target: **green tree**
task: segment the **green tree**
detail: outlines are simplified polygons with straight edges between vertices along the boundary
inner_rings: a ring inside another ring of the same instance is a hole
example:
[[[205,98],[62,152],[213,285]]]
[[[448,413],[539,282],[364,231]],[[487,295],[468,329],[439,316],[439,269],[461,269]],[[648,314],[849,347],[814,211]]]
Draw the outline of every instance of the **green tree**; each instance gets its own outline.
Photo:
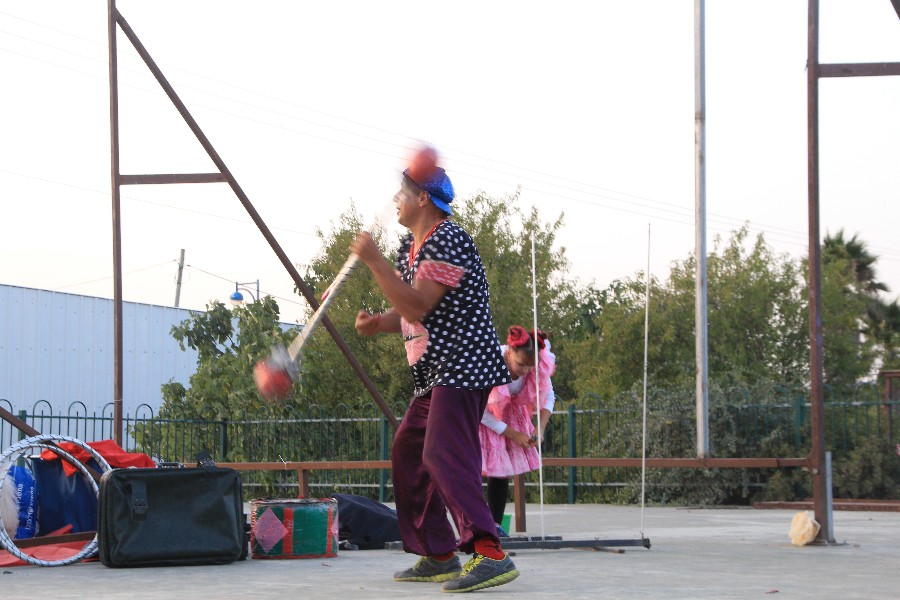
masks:
[[[707,258],[709,379],[724,388],[774,380],[786,385],[804,381],[807,362],[805,347],[805,309],[799,286],[801,272],[796,262],[774,253],[761,235],[748,245],[748,231],[746,227],[734,232],[729,240],[716,239],[713,250]],[[642,381],[644,359],[645,277],[639,273],[635,278],[618,281],[602,295],[603,304],[592,321],[600,342],[590,346],[591,362],[581,365],[579,388],[584,394],[592,390],[606,396],[628,389]],[[691,388],[695,379],[695,260],[691,258],[674,263],[666,282],[651,279],[649,321],[648,374],[655,387]]]
[[[581,334],[570,343],[576,350],[574,364],[574,385],[578,398],[588,398],[592,393],[604,398],[612,398],[625,391],[629,390],[642,379],[643,367],[645,282],[639,273],[635,278],[615,281],[603,292],[588,294],[581,297]],[[658,292],[658,283],[654,279],[651,283],[653,302],[658,306],[665,300]]]
[[[206,311],[193,313],[189,319],[173,327],[171,333],[183,350],[189,347],[198,352],[197,370],[191,375],[188,388],[173,381],[162,386],[163,403],[161,416],[229,418],[263,407],[263,400],[259,397],[252,379],[253,366],[268,355],[273,344],[289,344],[297,334],[296,330],[283,330],[278,321],[279,309],[276,301],[268,296],[258,301],[230,309],[220,302],[209,304]]]
[[[272,343],[289,344],[297,334],[296,328],[283,329],[278,320],[279,311],[276,301],[269,296],[255,302],[230,309],[219,302],[209,304],[206,311],[192,313],[190,318],[172,328],[171,333],[182,349],[192,348],[198,352],[197,369],[190,377],[188,387],[173,381],[161,385],[163,401],[156,423],[139,423],[130,431],[143,451],[172,460],[190,463],[196,458],[195,452],[200,448],[212,451],[218,460],[246,460],[254,448],[258,449],[270,442],[262,431],[234,436],[226,446],[222,441],[229,422],[243,419],[249,414],[257,418],[266,413],[271,415],[274,407],[264,402],[256,390],[252,375],[254,365],[269,354]],[[226,455],[219,454],[221,448]]]
[[[708,259],[709,374],[721,386],[745,386],[771,381],[790,386],[807,381],[808,365],[808,322],[805,299],[800,288],[802,271],[795,260],[785,255],[776,255],[761,234],[750,242],[748,229],[745,225],[726,242],[716,238],[715,251]]]
[[[897,299],[884,305],[883,319],[879,321],[876,327],[871,333],[881,349],[882,367],[886,369],[900,369],[900,306]]]
[[[717,238],[707,259],[709,380],[722,388],[766,385],[805,386],[809,377],[809,319],[806,263],[773,252],[761,234],[751,241],[746,226],[734,232],[728,240]],[[900,305],[883,303],[879,295],[887,286],[874,280],[876,260],[856,237],[847,241],[840,235],[827,239],[822,279],[823,323],[826,380],[836,391],[849,389],[870,375],[879,358],[884,365],[898,365],[897,343],[900,332]],[[633,388],[643,378],[645,275],[641,273],[617,281],[601,292],[581,293],[579,303],[582,338],[575,386],[580,396],[593,392],[608,397]],[[665,281],[652,279],[650,294],[648,367],[650,384],[671,389],[693,388],[695,377],[695,257],[674,263]]]
[[[822,263],[822,324],[823,366],[825,382],[838,394],[852,391],[858,383],[870,374],[875,363],[876,355],[874,340],[862,332],[861,327],[866,314],[869,299],[866,294],[858,293],[855,288],[854,279],[848,270],[846,261],[833,260]]]
[[[360,309],[372,312],[385,311],[388,306],[369,270],[360,264],[330,306],[328,316],[385,401],[395,409],[395,414],[402,410],[412,393],[412,382],[408,372],[402,338],[396,335],[358,336],[354,326],[356,314]],[[371,397],[330,335],[322,327],[307,343],[301,358],[300,394],[293,401],[328,406],[339,404],[354,406],[372,404]],[[318,229],[317,234],[321,242],[321,251],[309,265],[305,279],[319,297],[330,285],[349,256],[349,246],[358,231],[364,227],[362,218],[352,203],[328,232]],[[382,227],[371,232],[388,260],[392,262],[398,240],[388,240]]]
[[[878,257],[870,252],[866,244],[855,235],[847,240],[842,229],[834,235],[825,234],[822,252],[823,274],[823,289],[826,285],[826,277],[833,278],[835,286],[831,293],[832,306],[841,309],[834,312],[843,315],[833,317],[837,327],[843,326],[832,347],[835,352],[840,352],[840,356],[832,356],[832,368],[830,378],[838,385],[846,387],[871,374],[872,367],[879,363],[887,367],[897,364],[897,336],[900,332],[897,301],[888,304],[881,295],[889,291],[888,285],[877,280],[876,265]],[[848,345],[849,321],[855,317],[855,351]],[[823,329],[829,312],[823,298]],[[842,309],[855,310],[855,315],[843,314]],[[823,344],[827,339],[827,335],[823,335]],[[859,361],[854,365],[853,356]]]
[[[823,263],[838,262],[844,263],[848,273],[852,275],[853,285],[860,292],[874,298],[881,292],[889,291],[887,285],[877,280],[875,265],[878,257],[870,253],[865,242],[859,239],[855,234],[849,239],[845,239],[842,228],[833,237],[827,233],[823,241],[822,256]]]

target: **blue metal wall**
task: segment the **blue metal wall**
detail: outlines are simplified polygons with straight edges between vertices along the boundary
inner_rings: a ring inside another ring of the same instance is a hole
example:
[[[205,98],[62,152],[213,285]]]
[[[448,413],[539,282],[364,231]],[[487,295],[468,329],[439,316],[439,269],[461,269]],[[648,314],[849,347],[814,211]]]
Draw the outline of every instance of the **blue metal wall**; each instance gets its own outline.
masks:
[[[7,399],[12,406],[29,410],[40,401],[48,403],[54,413],[67,413],[72,403],[83,403],[88,414],[103,412],[105,405],[113,403],[113,301],[108,299],[0,284],[0,399]],[[170,334],[170,328],[188,318],[190,310],[130,302],[123,302],[123,389],[124,411],[134,415],[142,404],[146,404],[155,412],[161,404],[160,385],[172,380],[186,384],[196,367],[197,353],[192,350],[182,351]]]

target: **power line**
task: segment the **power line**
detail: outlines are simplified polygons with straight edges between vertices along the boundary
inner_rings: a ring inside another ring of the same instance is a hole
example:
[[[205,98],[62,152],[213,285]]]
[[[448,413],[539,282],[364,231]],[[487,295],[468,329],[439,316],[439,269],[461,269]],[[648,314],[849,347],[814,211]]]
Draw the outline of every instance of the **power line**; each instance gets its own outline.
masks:
[[[522,167],[506,162],[450,148],[443,148],[446,158],[455,162],[515,178],[518,183],[529,181],[563,190],[577,192],[621,202],[626,201],[600,193],[577,189],[574,185],[597,190],[661,205],[657,210],[681,213],[692,210],[674,204],[563,177],[531,168]],[[412,150],[409,146],[333,126],[239,100],[211,92],[190,84],[178,84],[183,88],[190,89],[217,98],[282,117],[301,121],[315,126],[394,147],[396,152],[386,153],[305,131],[213,106],[203,105],[199,107],[248,121],[270,126],[285,131],[391,158],[402,158],[402,152]],[[194,80],[199,78],[298,108],[318,113],[329,117],[401,138],[410,140],[409,136],[307,107],[273,96],[264,94],[173,66],[166,65],[166,69],[173,69],[189,75]],[[549,191],[528,187],[533,191],[562,199],[566,199],[590,205],[642,215],[646,214],[627,209],[620,209],[596,202],[574,198],[553,190]],[[457,153],[472,157],[483,163],[488,162],[510,168],[530,175],[500,170],[453,157]],[[506,182],[458,169],[459,174],[502,184]],[[107,59],[94,59],[50,45],[44,44],[52,48],[105,64]],[[160,89],[150,90],[133,86],[128,86],[161,97],[165,96]],[[562,185],[538,179],[535,175],[565,182],[573,185]],[[101,46],[96,42],[71,34],[66,35]],[[804,237],[805,233],[794,231],[790,235]],[[725,219],[732,218],[720,215],[710,215]]]
[[[236,280],[232,278],[228,278],[189,264],[184,264],[185,268],[189,268],[224,281],[234,284]],[[283,297],[281,297],[261,289],[259,292],[261,296],[263,295],[268,296],[301,306],[306,306],[307,303]]]
[[[127,200],[199,215],[249,225],[256,226],[249,218],[245,219],[236,218],[164,203],[152,201],[124,194],[120,197]],[[88,192],[109,198],[110,192],[39,176],[16,172],[0,168],[0,173],[34,180]],[[317,234],[283,227],[271,227],[270,229],[301,235],[313,237],[318,237]]]
[[[692,212],[691,208],[560,176],[451,148],[445,148],[449,153],[447,158],[461,165],[466,165],[501,175],[550,187],[547,191],[529,185],[524,189],[562,200],[566,200],[600,208],[644,216],[654,216],[658,219],[688,225],[688,221],[659,215],[646,211],[660,211],[687,218]],[[186,83],[179,83],[180,87],[286,119],[296,120],[321,128],[390,146],[398,151],[410,149],[407,145],[307,118],[223,95]],[[201,79],[294,108],[311,112],[394,137],[411,139],[406,135],[301,105],[291,101],[219,80],[170,65],[166,65],[167,69],[186,74],[194,81]],[[290,127],[283,124],[213,106],[199,105],[201,107],[237,118],[269,126],[300,135],[398,159],[396,152],[387,153]],[[771,239],[778,239],[779,233],[795,239],[784,242],[805,248],[806,233],[763,223],[754,223],[751,228],[764,233],[775,232]],[[65,36],[83,41],[105,49],[106,44],[1,11],[0,13]],[[107,57],[95,58],[14,33],[3,31],[9,35],[84,59],[106,64]],[[247,221],[135,198],[130,199],[149,204],[243,223]],[[734,217],[708,212],[713,221],[728,227],[750,222]],[[898,260],[895,249],[871,246],[886,260]],[[2,49],[10,53],[81,73],[77,69],[36,58],[14,51]],[[483,180],[503,184],[507,182],[468,172],[463,169],[460,174]],[[597,198],[620,202],[630,202],[629,207],[624,208],[596,201]],[[163,96],[162,90],[128,86],[154,95]],[[579,198],[562,192],[572,192],[589,195],[589,199]],[[637,205],[647,210],[634,210],[634,199],[645,203]],[[314,234],[281,228],[292,233],[315,236]],[[454,155],[468,156],[478,162],[454,157]],[[484,163],[499,165],[501,169],[487,167]],[[144,74],[144,70],[126,69],[131,72]],[[631,201],[607,194],[614,194],[633,199]],[[561,182],[545,181],[546,177]],[[510,173],[511,168],[521,173]],[[98,80],[103,78],[89,73]]]
[[[58,286],[55,289],[59,290],[86,285],[108,280],[114,277],[111,275],[106,276],[90,280]],[[124,274],[128,275],[162,266],[174,261],[170,260],[134,269],[124,272]]]

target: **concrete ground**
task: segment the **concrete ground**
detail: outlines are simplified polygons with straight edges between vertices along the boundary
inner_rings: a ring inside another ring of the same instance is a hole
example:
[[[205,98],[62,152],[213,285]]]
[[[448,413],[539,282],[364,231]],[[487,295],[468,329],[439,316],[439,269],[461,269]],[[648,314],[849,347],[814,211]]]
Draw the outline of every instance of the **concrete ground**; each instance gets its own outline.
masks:
[[[594,599],[725,599],[768,598],[853,599],[900,598],[900,512],[834,512],[833,527],[836,545],[793,547],[787,536],[795,510],[647,508],[642,514],[640,508],[602,505],[550,505],[543,507],[528,505],[529,536],[562,536],[563,540],[628,539],[650,538],[651,548],[623,547],[619,553],[580,548],[515,550],[514,560],[522,575],[510,584],[473,593],[484,597]],[[380,599],[441,597],[440,584],[393,582],[392,573],[412,565],[415,557],[396,550],[341,551],[336,558],[292,560],[249,560],[222,566],[110,569],[95,561],[60,567],[8,567],[0,570],[0,597],[9,600],[24,598],[82,599],[161,598],[277,598]]]

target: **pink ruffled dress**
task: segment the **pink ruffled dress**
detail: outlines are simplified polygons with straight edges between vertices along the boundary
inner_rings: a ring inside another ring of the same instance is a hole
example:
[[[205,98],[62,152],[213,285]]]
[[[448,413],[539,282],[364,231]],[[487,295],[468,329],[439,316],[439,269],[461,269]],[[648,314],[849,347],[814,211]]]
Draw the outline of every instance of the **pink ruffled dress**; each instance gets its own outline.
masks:
[[[517,395],[511,395],[508,384],[497,386],[490,393],[486,410],[509,427],[529,435],[533,434],[535,430],[533,419],[536,409],[536,370],[539,374],[540,406],[552,410],[553,394],[551,379],[556,367],[555,355],[550,351],[549,344],[539,352],[539,368],[530,371],[524,378],[523,386]],[[490,477],[509,477],[537,469],[541,465],[536,445],[523,448],[482,424],[479,429],[482,452],[483,474]],[[500,349],[505,353],[506,345]]]

